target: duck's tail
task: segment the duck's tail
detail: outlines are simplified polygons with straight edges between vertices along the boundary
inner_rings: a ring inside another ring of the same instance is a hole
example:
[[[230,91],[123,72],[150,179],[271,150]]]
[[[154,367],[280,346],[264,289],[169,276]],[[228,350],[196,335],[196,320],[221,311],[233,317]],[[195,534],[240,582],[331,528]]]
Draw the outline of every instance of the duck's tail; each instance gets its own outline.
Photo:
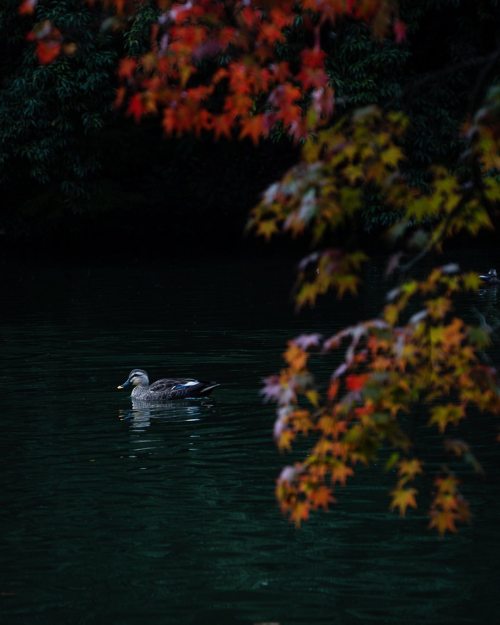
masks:
[[[208,382],[206,386],[205,386],[199,391],[200,395],[206,395],[210,394],[213,390],[221,385],[220,383],[210,382]]]

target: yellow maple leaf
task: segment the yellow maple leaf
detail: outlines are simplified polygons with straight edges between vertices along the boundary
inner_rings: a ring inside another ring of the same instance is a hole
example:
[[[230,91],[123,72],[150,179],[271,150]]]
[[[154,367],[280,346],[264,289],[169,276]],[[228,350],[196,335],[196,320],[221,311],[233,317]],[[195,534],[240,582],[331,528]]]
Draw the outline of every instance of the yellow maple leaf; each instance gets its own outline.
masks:
[[[295,435],[292,431],[287,429],[282,432],[279,437],[277,441],[278,448],[282,451],[291,449],[291,444],[295,436]]]
[[[334,282],[339,298],[342,298],[345,293],[348,292],[352,293],[354,295],[357,293],[358,277],[354,275],[346,274],[348,275],[338,275],[334,277]]]
[[[404,459],[399,462],[398,467],[398,474],[405,477],[409,480],[414,479],[416,475],[422,473],[422,462],[414,457],[413,459],[409,460]]]
[[[399,315],[399,307],[390,303],[389,305],[385,306],[384,311],[384,318],[392,327],[397,323]]]
[[[480,285],[480,279],[477,274],[470,272],[471,273],[464,274],[463,277],[464,288],[468,290],[477,290]]]
[[[309,515],[310,504],[305,501],[299,501],[294,505],[290,515],[290,517],[297,527],[299,527],[302,521],[307,519]]]
[[[353,475],[353,471],[351,467],[340,461],[336,461],[333,466],[331,472],[331,478],[333,483],[338,482],[345,486],[347,478]]]
[[[398,508],[401,516],[405,516],[407,508],[410,507],[417,508],[417,505],[415,497],[418,492],[415,488],[396,488],[391,492],[392,500],[390,506],[391,509]]]
[[[427,311],[432,319],[436,320],[444,318],[451,308],[452,305],[450,299],[446,297],[438,297],[425,302]]]
[[[298,310],[307,304],[313,306],[315,302],[318,295],[318,288],[315,282],[305,282],[301,287],[296,297],[296,305]]]
[[[429,421],[429,425],[437,425],[441,433],[444,432],[448,424],[456,424],[465,416],[464,406],[452,404],[446,404],[448,405],[436,406],[431,409],[431,416]]]
[[[320,397],[318,391],[314,389],[309,389],[311,390],[306,391],[305,395],[311,404],[316,407],[319,405],[319,401]]]
[[[394,145],[381,152],[381,159],[384,164],[391,166],[396,167],[399,161],[403,158],[403,154],[400,148]]]
[[[268,241],[272,236],[272,235],[278,232],[277,224],[275,220],[267,220],[258,222],[256,230],[257,235],[264,236]]]

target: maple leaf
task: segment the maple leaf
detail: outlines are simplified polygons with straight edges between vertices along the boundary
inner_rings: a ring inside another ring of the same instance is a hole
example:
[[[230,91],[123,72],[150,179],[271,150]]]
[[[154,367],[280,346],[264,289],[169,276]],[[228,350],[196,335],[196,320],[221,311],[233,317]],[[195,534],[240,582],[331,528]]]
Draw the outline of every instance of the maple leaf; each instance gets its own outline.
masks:
[[[384,319],[392,326],[396,324],[399,316],[400,310],[398,305],[388,304],[390,305],[385,306],[384,311]]]
[[[452,404],[446,404],[448,405],[436,406],[431,409],[431,417],[429,421],[429,425],[437,425],[441,433],[444,432],[448,424],[457,424],[465,415],[465,411],[464,406]]]
[[[300,432],[307,433],[312,427],[311,415],[308,410],[294,410],[289,416],[290,422],[295,432]]]
[[[414,479],[417,474],[421,474],[423,472],[422,467],[422,462],[415,458],[410,460],[401,460],[398,464],[398,474],[410,480]]]
[[[243,119],[241,123],[241,131],[239,137],[241,139],[248,137],[253,141],[254,145],[258,144],[260,139],[268,135],[267,126],[264,115],[260,114],[255,116]]]
[[[310,389],[305,392],[306,397],[313,406],[317,407],[319,404],[320,397],[318,391],[314,389]]]
[[[129,105],[127,110],[127,114],[132,116],[136,122],[139,122],[145,111],[143,102],[141,94],[137,93],[130,99]]]
[[[37,42],[36,51],[37,56],[38,60],[41,64],[49,64],[53,62],[59,55],[61,51],[61,43],[57,41],[49,40],[41,40]]]
[[[116,94],[115,99],[113,105],[116,108],[120,108],[122,105],[125,99],[126,94],[126,90],[125,87],[118,87],[116,91]]]
[[[336,461],[333,466],[331,470],[331,478],[333,483],[339,482],[343,485],[345,485],[347,478],[353,475],[354,473],[353,469],[344,463],[340,461]]]
[[[166,108],[163,113],[162,125],[165,131],[169,135],[173,133],[176,127],[177,122],[177,118],[175,110],[171,108]]]
[[[338,392],[340,384],[338,379],[334,379],[329,385],[327,393],[327,397],[330,402],[334,400]]]
[[[291,444],[295,437],[294,432],[289,429],[285,429],[280,435],[277,440],[277,444],[279,449],[283,451],[284,450],[291,450]]]
[[[396,488],[391,492],[392,498],[390,509],[398,508],[401,515],[405,516],[407,508],[410,507],[417,508],[417,505],[415,497],[418,491],[413,488]]]
[[[464,286],[466,289],[476,291],[479,287],[481,282],[478,275],[474,273],[468,273],[463,275]]]
[[[285,361],[288,363],[292,370],[297,371],[304,369],[308,359],[308,354],[301,348],[298,345],[291,341],[287,350],[284,354]]]
[[[283,33],[280,28],[276,25],[271,23],[263,23],[260,27],[258,35],[258,40],[264,41],[271,45],[273,45],[278,42],[284,41],[285,38]]]
[[[318,47],[313,48],[308,48],[304,49],[301,53],[301,60],[303,65],[312,68],[323,68],[325,60],[326,53]]]
[[[291,511],[290,516],[291,520],[295,523],[296,527],[299,527],[302,521],[307,519],[309,517],[310,505],[307,501],[297,501],[293,507]]]
[[[357,375],[351,374],[346,377],[346,386],[349,391],[357,392],[361,391],[364,387],[369,377],[369,374],[365,374]]]
[[[315,509],[322,508],[326,510],[331,503],[335,503],[335,498],[333,497],[332,490],[325,486],[319,486],[309,494],[309,499],[313,508]]]
[[[429,525],[429,528],[436,528],[440,535],[444,535],[445,531],[456,532],[457,530],[455,522],[456,516],[452,511],[439,510],[435,510],[430,512],[431,518]]]
[[[213,121],[213,127],[215,138],[218,139],[222,136],[226,136],[227,138],[231,138],[231,129],[233,124],[233,120],[231,116],[227,115],[215,115]]]
[[[356,296],[359,279],[356,275],[343,274],[335,276],[334,283],[338,293],[338,297],[341,298],[348,292]]]
[[[384,164],[394,167],[396,167],[401,159],[403,158],[403,154],[400,148],[396,146],[392,146],[384,150],[381,154],[381,159]]]
[[[19,15],[26,15],[33,14],[35,11],[36,5],[37,7],[38,0],[24,0],[20,6],[19,7],[18,11]]]
[[[258,222],[256,230],[257,234],[266,238],[266,240],[270,240],[273,234],[279,231],[275,220],[271,219],[272,220],[266,220]]]
[[[296,302],[297,308],[301,308],[307,304],[313,306],[315,302],[318,295],[318,289],[316,283],[306,282],[301,287],[295,298]]]
[[[458,484],[458,480],[452,475],[448,475],[445,477],[440,477],[436,478],[435,483],[437,487],[439,492],[444,493],[455,493],[457,489]]]
[[[314,447],[313,454],[322,458],[329,455],[333,455],[333,449],[334,451],[333,443],[330,439],[323,437],[319,439],[319,440]]]
[[[434,299],[425,301],[426,308],[431,318],[436,320],[443,319],[450,310],[452,305],[451,300],[447,297],[439,297]]]
[[[118,70],[118,76],[121,78],[128,78],[132,77],[137,66],[136,60],[132,58],[124,58],[120,60]]]

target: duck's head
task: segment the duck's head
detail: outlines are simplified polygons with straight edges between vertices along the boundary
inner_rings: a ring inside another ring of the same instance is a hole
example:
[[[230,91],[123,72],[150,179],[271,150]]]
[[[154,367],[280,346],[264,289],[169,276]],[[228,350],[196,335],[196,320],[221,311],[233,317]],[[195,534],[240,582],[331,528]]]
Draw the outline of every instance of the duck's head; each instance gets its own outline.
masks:
[[[126,381],[122,384],[117,387],[117,389],[123,389],[131,385],[135,387],[139,385],[145,386],[149,386],[149,379],[147,373],[143,370],[137,369],[133,369],[130,373]]]

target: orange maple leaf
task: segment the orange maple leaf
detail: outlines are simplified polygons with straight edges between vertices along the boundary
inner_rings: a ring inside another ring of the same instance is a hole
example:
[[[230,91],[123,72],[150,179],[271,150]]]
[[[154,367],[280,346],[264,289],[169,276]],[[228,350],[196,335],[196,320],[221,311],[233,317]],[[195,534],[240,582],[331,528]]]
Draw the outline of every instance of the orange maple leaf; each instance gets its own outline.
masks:
[[[345,486],[347,478],[353,475],[353,471],[351,467],[347,466],[344,462],[336,461],[331,471],[331,478],[333,483],[338,482]]]
[[[136,68],[137,64],[136,60],[132,58],[124,58],[120,60],[118,70],[118,76],[121,78],[129,78],[133,75]]]
[[[215,139],[219,139],[223,135],[227,137],[227,138],[231,138],[231,129],[233,122],[232,117],[227,115],[220,115],[214,116],[213,123],[213,127]]]
[[[322,508],[326,510],[331,503],[335,503],[335,498],[333,497],[332,490],[325,486],[320,486],[310,493],[309,498],[311,504],[314,509]]]
[[[240,140],[248,136],[256,146],[259,142],[259,140],[268,134],[266,125],[264,115],[260,114],[242,120],[241,125],[241,131],[239,136]]]
[[[339,380],[335,378],[330,384],[328,388],[327,397],[329,401],[333,401],[335,398],[338,392],[339,388]]]
[[[429,524],[429,528],[436,528],[442,536],[446,531],[456,532],[457,530],[455,522],[455,514],[451,511],[447,510],[439,511],[435,510],[431,512],[431,519]]]
[[[305,368],[308,358],[308,354],[303,349],[298,346],[293,342],[289,342],[289,346],[287,350],[284,355],[285,360],[294,371],[299,371]]]
[[[285,39],[284,35],[280,28],[275,25],[271,23],[263,23],[260,27],[258,35],[258,40],[273,45],[277,42]]]

